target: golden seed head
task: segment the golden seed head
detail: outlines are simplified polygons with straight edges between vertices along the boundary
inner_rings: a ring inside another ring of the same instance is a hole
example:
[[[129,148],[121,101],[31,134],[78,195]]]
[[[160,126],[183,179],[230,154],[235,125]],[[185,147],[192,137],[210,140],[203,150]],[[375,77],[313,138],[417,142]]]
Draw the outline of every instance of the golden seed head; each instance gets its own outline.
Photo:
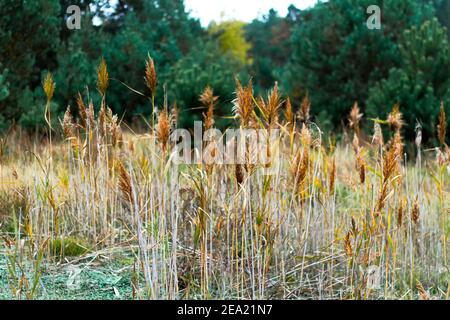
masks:
[[[47,101],[51,101],[53,97],[54,93],[55,85],[52,74],[49,71],[43,83],[43,89],[46,95],[47,99]]]
[[[347,257],[352,257],[353,253],[351,242],[350,236],[350,232],[348,232],[345,237],[344,240],[344,246]]]
[[[289,127],[292,128],[294,124],[294,115],[291,102],[289,96],[286,101],[285,110],[285,119]]]
[[[390,127],[393,131],[400,131],[404,123],[402,117],[402,113],[400,112],[400,108],[399,104],[395,104],[393,108],[391,112],[392,113],[389,113],[387,121]]]
[[[102,58],[99,65],[97,72],[98,79],[97,82],[98,89],[103,96],[105,95],[109,82],[109,77],[105,60]]]
[[[308,127],[303,123],[300,134],[300,138],[304,147],[308,149],[311,144],[312,140],[311,133]]]

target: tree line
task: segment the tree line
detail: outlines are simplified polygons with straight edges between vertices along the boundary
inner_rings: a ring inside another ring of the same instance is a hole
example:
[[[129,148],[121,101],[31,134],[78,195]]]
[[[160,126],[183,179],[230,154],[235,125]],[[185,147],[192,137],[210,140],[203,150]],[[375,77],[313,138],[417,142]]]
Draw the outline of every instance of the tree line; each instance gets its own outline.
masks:
[[[205,29],[186,9],[182,0],[118,0],[113,7],[105,0],[77,1],[82,13],[81,30],[70,30],[66,27],[67,7],[75,3],[70,0],[3,0],[0,7],[0,130],[6,130],[14,123],[28,130],[39,130],[44,127],[42,80],[48,71],[53,73],[56,84],[55,96],[51,107],[53,112],[61,115],[69,105],[75,105],[78,92],[99,104],[100,96],[96,89],[96,69],[102,57],[107,62],[111,80],[107,101],[113,112],[120,114],[128,123],[141,122],[152,113],[143,79],[146,58],[149,53],[155,61],[158,78],[156,105],[162,108],[164,96],[180,110],[179,126],[190,127],[194,120],[201,120],[203,111],[198,97],[208,84],[219,98],[216,111],[218,127],[230,125],[236,78],[244,82],[253,79],[255,95],[264,94],[277,82],[284,96],[289,96],[297,109],[306,95],[311,103],[313,120],[326,131],[334,130],[344,125],[351,105],[357,101],[367,119],[383,118],[398,103],[407,123],[404,130],[407,137],[414,137],[416,123],[421,124],[425,141],[434,137],[440,102],[450,109],[450,34],[449,30],[450,0],[330,0],[301,11],[291,4],[285,17],[273,10],[249,23],[235,21],[213,22]],[[368,30],[366,7],[377,3],[381,9],[381,30]],[[367,120],[366,126],[374,125]]]

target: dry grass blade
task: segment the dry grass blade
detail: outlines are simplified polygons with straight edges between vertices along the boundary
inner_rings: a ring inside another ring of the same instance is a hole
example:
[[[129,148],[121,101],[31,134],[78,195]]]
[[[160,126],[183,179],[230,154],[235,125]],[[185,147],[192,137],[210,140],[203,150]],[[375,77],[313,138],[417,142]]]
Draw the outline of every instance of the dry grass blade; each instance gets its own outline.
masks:
[[[418,198],[416,195],[415,201],[414,201],[411,213],[411,219],[415,225],[416,224],[419,222],[420,215],[420,212]]]

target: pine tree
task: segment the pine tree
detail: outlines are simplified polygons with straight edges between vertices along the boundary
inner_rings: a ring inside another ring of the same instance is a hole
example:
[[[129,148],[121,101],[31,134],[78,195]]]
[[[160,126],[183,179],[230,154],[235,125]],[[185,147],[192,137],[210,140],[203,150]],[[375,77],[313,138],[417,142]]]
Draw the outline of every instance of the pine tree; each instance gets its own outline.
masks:
[[[422,133],[424,142],[434,136],[441,101],[446,107],[450,106],[450,79],[448,73],[450,69],[450,46],[445,30],[435,18],[424,23],[419,27],[413,27],[403,32],[399,45],[401,62],[398,68],[391,69],[387,79],[383,80],[371,89],[367,109],[368,115],[375,117],[383,113],[387,115],[393,105],[399,103],[406,122],[405,132],[408,137],[413,138],[416,121],[420,121],[423,129]]]

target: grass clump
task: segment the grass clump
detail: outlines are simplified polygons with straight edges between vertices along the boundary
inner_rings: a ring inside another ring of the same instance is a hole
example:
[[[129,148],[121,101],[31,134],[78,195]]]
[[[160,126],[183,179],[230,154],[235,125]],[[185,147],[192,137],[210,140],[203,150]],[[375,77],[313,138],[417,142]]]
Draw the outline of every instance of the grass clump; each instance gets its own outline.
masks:
[[[69,257],[74,257],[81,256],[91,251],[90,246],[84,240],[74,237],[60,237],[55,239],[50,242],[50,248],[51,252],[54,256]]]

